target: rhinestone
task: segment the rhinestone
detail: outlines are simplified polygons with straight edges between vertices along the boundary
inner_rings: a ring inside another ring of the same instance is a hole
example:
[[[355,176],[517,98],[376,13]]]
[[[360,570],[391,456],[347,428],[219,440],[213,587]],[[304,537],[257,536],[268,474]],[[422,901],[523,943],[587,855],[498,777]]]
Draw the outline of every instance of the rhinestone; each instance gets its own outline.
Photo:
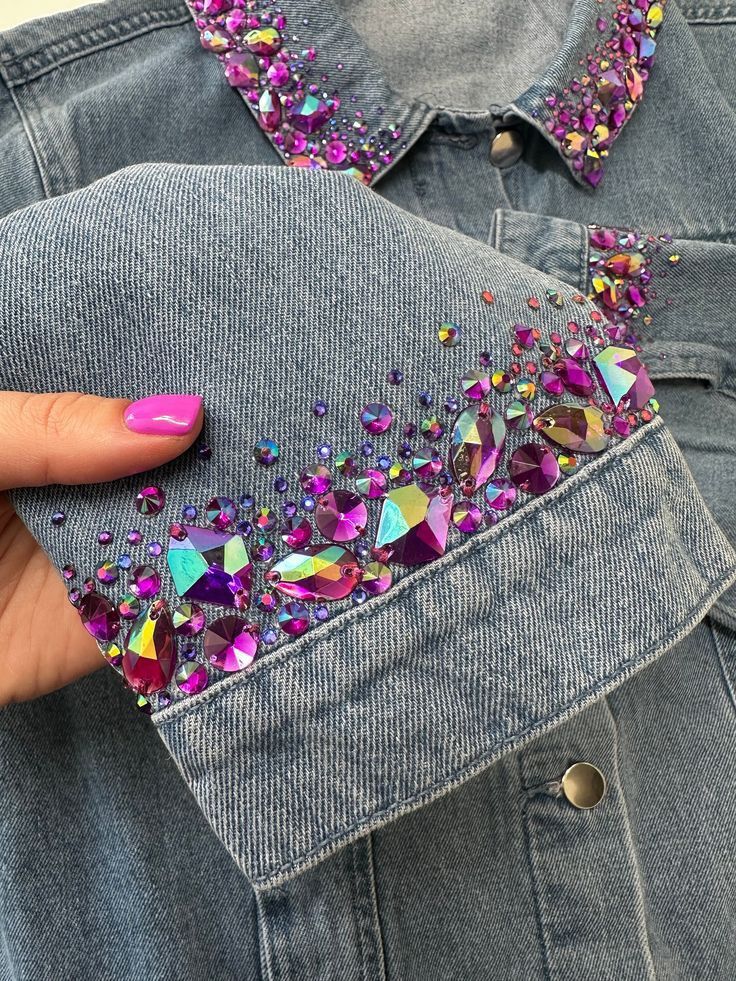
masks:
[[[578,469],[578,460],[574,455],[566,454],[559,454],[557,459],[561,471],[566,474],[570,474],[574,472]]]
[[[230,529],[235,521],[237,514],[237,508],[233,501],[226,497],[215,497],[207,502],[205,513],[206,520],[215,528],[220,531],[226,531]]]
[[[505,394],[509,392],[513,385],[513,377],[507,372],[502,370],[496,370],[493,374],[491,379],[494,389],[500,393]]]
[[[118,611],[121,617],[126,620],[134,620],[139,616],[142,607],[139,599],[131,593],[124,595],[118,603]]]
[[[177,635],[185,637],[193,637],[200,633],[204,628],[206,619],[204,612],[201,607],[193,603],[182,603],[174,609],[172,620],[175,632]]]
[[[65,520],[66,516],[64,512],[60,511],[54,511],[51,516],[51,524],[58,527],[63,524]]]
[[[267,534],[271,532],[275,529],[277,522],[277,515],[271,508],[265,507],[257,510],[253,516],[253,523],[260,532]]]
[[[495,511],[503,511],[508,509],[515,503],[517,492],[516,488],[509,480],[501,478],[489,482],[486,486],[484,493],[485,499],[489,507]]]
[[[202,664],[195,660],[187,660],[182,662],[176,670],[175,679],[176,683],[180,690],[189,695],[197,694],[205,689],[209,683],[209,678],[206,667]]]
[[[301,472],[299,478],[302,489],[310,494],[323,494],[330,490],[332,483],[332,478],[329,469],[325,466],[321,464],[316,464],[304,468]]]
[[[138,694],[150,695],[166,687],[171,680],[176,662],[176,647],[172,621],[165,601],[158,600],[133,624],[125,640],[122,667],[125,679],[130,687]]]
[[[587,346],[580,340],[576,338],[568,338],[565,342],[564,346],[567,355],[572,358],[579,361],[586,360],[589,356],[589,352]]]
[[[159,591],[161,587],[161,580],[159,574],[153,567],[146,565],[141,565],[134,568],[130,575],[129,582],[130,592],[139,599],[149,599],[155,596]]]
[[[358,537],[365,531],[368,515],[366,506],[360,496],[351,492],[343,490],[337,490],[326,495],[318,501],[315,518],[318,529],[324,537],[336,542],[348,542]]]
[[[383,502],[375,544],[375,549],[392,548],[392,559],[401,564],[410,566],[431,561],[442,556],[445,550],[453,499],[449,495],[445,496],[438,490],[424,490],[416,484],[390,490]]]
[[[592,395],[594,391],[594,382],[591,376],[575,359],[565,357],[556,362],[555,369],[566,390],[572,394],[584,397]]]
[[[300,132],[311,135],[323,128],[333,114],[333,106],[313,95],[309,94],[294,105],[288,112],[289,123]]]
[[[154,516],[162,511],[165,504],[165,495],[163,489],[155,485],[151,485],[143,488],[136,496],[135,501],[135,505],[138,512],[142,515],[149,517]]]
[[[564,391],[564,386],[562,381],[554,372],[548,371],[542,371],[540,380],[543,388],[550,394],[558,397],[562,395]]]
[[[616,406],[625,397],[628,401],[629,408],[636,410],[643,408],[654,393],[654,388],[644,367],[632,349],[617,347],[607,347],[593,358],[594,369],[601,383]]]
[[[96,567],[96,576],[100,583],[109,585],[116,582],[119,574],[119,570],[115,562],[107,560],[99,563]]]
[[[282,631],[288,635],[293,636],[298,636],[303,634],[309,629],[309,611],[305,605],[297,601],[293,601],[283,605],[279,611],[277,618]]]
[[[364,429],[372,435],[377,435],[387,431],[393,420],[393,413],[389,407],[381,403],[368,403],[362,410],[360,414],[360,421]]]
[[[97,539],[99,545],[105,546],[111,544],[113,540],[113,535],[111,531],[107,530],[99,532]]]
[[[177,593],[187,599],[227,606],[234,606],[234,594],[239,591],[249,597],[252,580],[252,565],[242,537],[187,525],[187,538],[182,541],[172,538],[169,542],[167,560]]]
[[[537,495],[545,493],[553,488],[559,480],[560,472],[556,457],[548,447],[535,443],[528,443],[517,448],[511,456],[509,463],[509,473],[516,486],[521,490],[527,493]]]
[[[454,476],[459,483],[473,490],[493,475],[503,452],[505,441],[505,426],[502,416],[494,410],[485,406],[468,406],[457,418],[452,432],[450,462]]]
[[[518,400],[513,400],[507,407],[504,412],[504,418],[508,427],[514,430],[526,430],[531,426],[533,415],[531,408],[525,402]]]
[[[281,537],[285,544],[291,548],[299,548],[304,546],[311,540],[312,534],[312,527],[308,519],[304,516],[300,517],[295,516],[286,520],[281,528]]]
[[[267,613],[273,613],[277,611],[280,601],[274,592],[270,591],[264,591],[257,596],[255,600],[255,606],[260,612]]]
[[[113,668],[120,668],[122,663],[123,653],[120,647],[116,643],[111,643],[104,648],[102,652],[105,659]]]
[[[79,602],[78,609],[84,628],[97,640],[103,642],[109,642],[115,639],[120,629],[120,620],[118,612],[109,599],[95,592],[90,592],[83,596]]]
[[[230,51],[225,56],[225,75],[228,83],[235,88],[258,90],[260,82],[260,70],[257,59],[250,52]]]
[[[438,335],[440,343],[445,347],[449,348],[457,346],[460,342],[461,336],[460,326],[452,322],[443,322],[438,329]]]
[[[550,406],[534,418],[534,428],[546,439],[552,443],[574,453],[600,453],[608,446],[609,440],[604,430],[605,422],[601,410],[591,406],[581,406],[562,403]]]
[[[425,479],[429,479],[438,475],[441,471],[443,467],[443,462],[439,453],[432,446],[426,446],[417,450],[412,459],[412,470],[419,476]]]
[[[386,476],[382,471],[375,469],[365,469],[355,479],[356,489],[363,497],[371,500],[379,498],[384,494],[388,486],[388,482]]]
[[[535,382],[527,378],[522,378],[518,380],[516,387],[517,393],[522,400],[531,401],[534,399],[536,392],[536,386]]]
[[[278,445],[274,440],[266,438],[258,441],[255,445],[253,455],[256,462],[264,466],[271,466],[279,459],[280,449]]]
[[[452,519],[453,523],[458,530],[466,534],[475,532],[480,526],[482,522],[482,513],[479,507],[471,501],[464,500],[458,502],[453,506],[452,513]]]
[[[225,672],[239,671],[251,664],[256,657],[259,635],[258,627],[234,615],[227,615],[211,623],[206,630],[203,643],[205,657],[211,664]]]
[[[332,601],[342,599],[351,593],[358,582],[358,564],[354,554],[338,545],[330,544],[319,544],[305,547],[290,553],[275,563],[265,574],[266,581],[281,594],[301,601]]]
[[[282,45],[282,40],[281,36],[277,30],[271,27],[266,27],[249,31],[245,36],[243,40],[248,49],[255,54],[261,56],[269,56],[278,52]]]
[[[340,473],[347,477],[352,477],[356,475],[358,471],[358,464],[353,455],[347,452],[340,452],[335,458],[335,464]]]
[[[364,591],[371,595],[378,595],[387,591],[390,587],[392,583],[392,573],[390,568],[386,564],[376,561],[372,561],[365,566],[362,571],[361,585]]]
[[[487,371],[479,369],[474,369],[462,375],[460,381],[461,388],[466,398],[476,401],[483,399],[490,392],[491,384],[491,378]]]
[[[536,341],[539,337],[539,331],[524,324],[516,324],[514,327],[514,334],[517,342],[525,348],[530,349],[534,347]]]

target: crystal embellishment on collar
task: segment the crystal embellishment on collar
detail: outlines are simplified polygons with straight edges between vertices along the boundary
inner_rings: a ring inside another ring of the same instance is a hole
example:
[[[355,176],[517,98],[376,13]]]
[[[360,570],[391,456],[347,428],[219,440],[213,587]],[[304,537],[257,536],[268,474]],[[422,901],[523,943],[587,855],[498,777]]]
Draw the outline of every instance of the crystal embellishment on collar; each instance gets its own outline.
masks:
[[[544,124],[574,171],[579,172],[587,183],[596,188],[602,179],[608,154],[611,146],[643,98],[644,88],[654,61],[656,46],[655,37],[663,19],[665,0],[631,0],[615,3],[609,16],[599,15],[595,26],[601,38],[581,64],[581,72],[561,91],[551,93],[544,99],[549,115]]]
[[[343,101],[335,81],[346,66],[338,60],[331,69],[319,64],[319,52],[312,46],[302,47],[298,36],[287,33],[287,18],[280,7],[261,0],[187,0],[204,48],[218,57],[230,85],[240,93],[263,131],[288,165],[313,169],[341,170],[369,186],[376,174],[392,164],[402,134],[400,127],[390,120],[373,128],[367,120],[383,114],[383,107],[361,107],[355,94]]]
[[[105,657],[136,695],[145,713],[200,692],[229,673],[249,670],[265,650],[298,637],[351,605],[368,604],[417,566],[438,560],[468,536],[494,525],[528,497],[545,494],[610,446],[656,416],[658,405],[639,351],[638,328],[652,323],[647,307],[656,296],[655,281],[680,263],[669,238],[590,226],[591,309],[580,294],[564,295],[553,287],[518,308],[518,322],[507,324],[508,349],[496,353],[468,350],[494,316],[495,294],[486,288],[477,298],[476,315],[465,325],[448,322],[426,327],[448,352],[455,394],[415,392],[415,419],[401,418],[395,409],[398,386],[411,386],[413,379],[401,367],[387,365],[385,385],[354,406],[352,432],[331,432],[330,398],[341,398],[340,391],[316,393],[311,410],[326,435],[316,448],[281,445],[268,433],[253,441],[251,469],[271,477],[271,501],[224,487],[216,497],[194,503],[177,498],[176,489],[151,483],[131,495],[131,529],[120,543],[107,528],[96,533],[102,556],[93,571],[80,574],[71,560],[62,569],[71,601]],[[211,451],[200,445],[192,464],[206,467]],[[551,306],[554,327],[541,328],[540,309]],[[63,525],[65,514],[54,511],[50,524]],[[462,370],[470,359],[478,366]]]

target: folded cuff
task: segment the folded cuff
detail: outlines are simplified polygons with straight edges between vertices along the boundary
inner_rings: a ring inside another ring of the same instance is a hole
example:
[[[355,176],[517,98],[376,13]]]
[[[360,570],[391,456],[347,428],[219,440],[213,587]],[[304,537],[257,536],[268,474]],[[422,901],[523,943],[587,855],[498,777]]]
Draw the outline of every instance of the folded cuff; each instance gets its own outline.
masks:
[[[429,801],[477,773],[506,752],[576,712],[671,647],[691,629],[736,575],[736,556],[702,502],[678,448],[659,419],[542,498],[433,563],[408,576],[371,605],[370,615],[355,607],[263,660],[246,676],[233,676],[189,701],[172,705],[154,717],[161,735],[212,824],[253,884],[272,887],[366,831]]]

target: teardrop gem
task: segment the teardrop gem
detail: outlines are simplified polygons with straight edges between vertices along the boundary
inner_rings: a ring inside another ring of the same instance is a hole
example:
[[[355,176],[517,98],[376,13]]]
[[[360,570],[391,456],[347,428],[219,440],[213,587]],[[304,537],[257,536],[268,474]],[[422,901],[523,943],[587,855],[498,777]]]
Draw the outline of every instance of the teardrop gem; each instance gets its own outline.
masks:
[[[351,593],[359,582],[357,558],[348,550],[336,544],[320,544],[306,547],[292,552],[274,564],[265,574],[265,580],[283,595],[303,601],[333,601],[343,599]]]
[[[604,418],[600,409],[590,406],[582,406],[562,403],[550,406],[535,417],[533,427],[549,442],[575,453],[601,453],[608,445],[609,439],[604,430]]]
[[[176,661],[176,647],[173,624],[166,601],[160,600],[153,603],[146,611],[132,626],[125,640],[122,664],[123,673],[127,682],[137,694],[150,695],[163,689],[168,685],[173,675]]]
[[[474,489],[487,481],[495,471],[504,449],[506,428],[502,415],[485,405],[473,405],[462,411],[457,418],[452,432],[450,461],[455,478],[465,488]]]

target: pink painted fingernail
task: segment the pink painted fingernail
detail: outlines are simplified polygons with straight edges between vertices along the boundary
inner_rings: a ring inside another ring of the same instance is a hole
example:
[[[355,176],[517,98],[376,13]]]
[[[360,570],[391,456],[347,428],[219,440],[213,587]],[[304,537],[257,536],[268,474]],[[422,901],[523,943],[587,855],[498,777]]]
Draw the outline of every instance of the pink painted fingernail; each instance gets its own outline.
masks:
[[[202,405],[202,397],[190,395],[154,395],[135,401],[128,406],[124,414],[124,420],[126,427],[135,433],[172,436],[177,435],[187,435],[194,427]]]

